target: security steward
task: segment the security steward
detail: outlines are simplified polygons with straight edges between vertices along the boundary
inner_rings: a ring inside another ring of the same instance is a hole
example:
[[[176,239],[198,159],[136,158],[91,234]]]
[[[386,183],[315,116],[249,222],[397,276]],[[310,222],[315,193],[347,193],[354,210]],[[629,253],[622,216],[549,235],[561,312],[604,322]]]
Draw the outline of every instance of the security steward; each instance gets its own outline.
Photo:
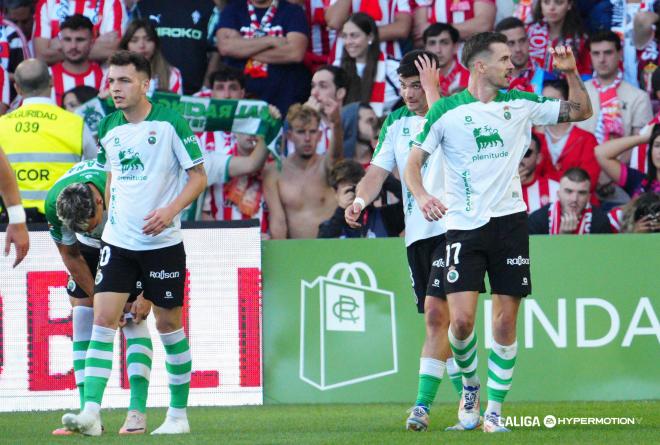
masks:
[[[48,192],[58,179],[75,164],[85,158],[96,156],[96,145],[91,133],[85,131],[82,117],[58,107],[51,98],[52,81],[47,65],[42,61],[35,59],[28,59],[19,64],[15,72],[15,86],[17,91],[23,98],[23,105],[12,112],[0,117],[0,146],[5,153],[15,173],[23,204],[28,222],[46,222],[44,214],[44,201]],[[6,211],[3,209],[0,221],[6,221]]]

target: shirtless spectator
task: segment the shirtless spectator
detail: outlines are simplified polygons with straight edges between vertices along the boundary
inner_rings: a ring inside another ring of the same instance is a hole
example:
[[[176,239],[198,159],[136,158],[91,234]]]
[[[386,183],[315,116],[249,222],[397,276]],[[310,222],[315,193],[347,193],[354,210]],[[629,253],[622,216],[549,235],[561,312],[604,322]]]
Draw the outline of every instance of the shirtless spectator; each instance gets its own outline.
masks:
[[[64,59],[62,44],[58,37],[61,23],[70,16],[80,13],[91,20],[94,25],[94,35],[96,39],[90,53],[90,59],[103,63],[115,52],[124,27],[126,23],[126,13],[121,0],[107,0],[98,4],[85,0],[41,0],[37,5],[35,16],[34,45],[36,57],[51,65]]]
[[[265,198],[268,206],[271,237],[275,239],[294,238],[317,238],[320,223],[331,217],[337,205],[334,191],[328,181],[330,171],[336,162],[343,158],[343,144],[334,142],[335,138],[341,140],[343,131],[338,106],[329,112],[332,121],[333,142],[329,151],[323,155],[316,154],[316,149],[321,133],[319,132],[320,114],[312,108],[305,105],[295,104],[290,107],[287,117],[289,128],[287,136],[294,144],[295,153],[284,160],[282,164],[282,171],[278,172],[276,166],[270,165],[265,169],[264,186]]]

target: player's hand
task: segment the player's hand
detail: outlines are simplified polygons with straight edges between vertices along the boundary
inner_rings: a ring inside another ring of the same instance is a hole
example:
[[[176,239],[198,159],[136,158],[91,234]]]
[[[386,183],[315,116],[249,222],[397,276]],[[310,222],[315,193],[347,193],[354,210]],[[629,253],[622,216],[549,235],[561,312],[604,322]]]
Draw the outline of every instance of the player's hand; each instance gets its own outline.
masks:
[[[446,214],[447,210],[446,206],[436,198],[431,195],[427,194],[419,198],[416,198],[419,207],[424,216],[427,221],[431,222],[439,220]]]
[[[169,207],[163,207],[152,211],[147,214],[144,219],[147,222],[143,228],[143,233],[146,235],[150,235],[155,236],[159,234],[170,225],[175,215]]]
[[[418,56],[414,63],[419,72],[420,83],[425,91],[439,90],[439,85],[440,71],[436,64],[435,60],[430,59],[426,54]]]
[[[550,53],[553,57],[553,68],[559,71],[564,72],[577,72],[577,64],[571,46],[558,45],[558,46],[549,48]]]
[[[123,310],[118,323],[119,328],[122,328],[126,325],[129,318],[132,318],[132,314],[130,314],[132,303],[127,302],[124,306]]]
[[[361,225],[358,221],[359,218],[363,209],[359,203],[352,202],[349,206],[346,207],[345,212],[345,218],[346,222],[350,227],[355,229],[361,227]]]
[[[29,237],[27,227],[25,223],[19,223],[15,224],[11,224],[7,225],[4,255],[8,256],[10,252],[10,245],[14,244],[16,257],[13,265],[14,269],[18,264],[20,264],[27,254],[29,249]]]
[[[139,323],[143,320],[145,320],[151,311],[151,302],[145,299],[142,292],[137,298],[135,302],[132,303],[130,311],[136,324]]]
[[[573,210],[569,210],[562,214],[560,226],[560,233],[566,234],[570,234],[574,233],[578,226],[578,216]]]

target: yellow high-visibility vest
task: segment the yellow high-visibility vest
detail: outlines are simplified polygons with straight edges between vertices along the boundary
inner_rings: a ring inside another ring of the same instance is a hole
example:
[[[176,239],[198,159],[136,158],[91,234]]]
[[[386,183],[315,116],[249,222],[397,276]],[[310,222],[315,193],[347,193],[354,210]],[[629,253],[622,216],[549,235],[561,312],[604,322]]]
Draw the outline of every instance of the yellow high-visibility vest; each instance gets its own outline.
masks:
[[[30,98],[25,100],[23,105],[13,112],[0,117],[0,146],[7,156],[16,176],[24,208],[37,208],[40,213],[44,214],[44,201],[49,190],[61,176],[82,159],[83,149],[83,118],[54,105],[49,98]]]

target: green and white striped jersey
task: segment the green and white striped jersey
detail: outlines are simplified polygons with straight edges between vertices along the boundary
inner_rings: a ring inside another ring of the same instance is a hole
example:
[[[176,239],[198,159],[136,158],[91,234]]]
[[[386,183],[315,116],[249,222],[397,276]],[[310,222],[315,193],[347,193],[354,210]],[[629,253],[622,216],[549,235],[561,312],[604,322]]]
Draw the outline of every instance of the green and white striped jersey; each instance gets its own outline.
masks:
[[[504,216],[526,210],[518,170],[519,164],[530,144],[532,125],[554,125],[558,121],[560,102],[530,93],[514,90],[504,93],[498,93],[494,100],[487,103],[479,102],[467,89],[459,93],[439,100],[429,110],[422,131],[415,139],[415,145],[431,154],[440,148],[444,155],[445,188],[447,212],[447,230],[471,230],[487,224],[491,217]]]
[[[390,172],[396,167],[399,171],[399,175],[402,179],[414,136],[420,132],[424,123],[424,118],[416,115],[404,106],[390,114],[383,125],[379,137],[379,141],[374,153],[371,163]],[[403,181],[401,181],[404,204],[405,230],[405,241],[407,246],[419,240],[425,239],[445,233],[446,229],[444,219],[432,223],[426,221],[416,202]],[[436,150],[428,159],[422,168],[422,175],[423,183],[428,193],[443,201],[444,197],[443,182],[443,167],[441,150]]]
[[[77,163],[65,173],[53,186],[49,191],[45,200],[45,216],[48,223],[49,232],[53,240],[60,244],[69,245],[75,244],[77,238],[82,243],[93,247],[100,248],[100,240],[104,224],[99,224],[92,233],[75,233],[63,226],[62,222],[56,212],[56,204],[59,196],[63,189],[72,184],[83,183],[91,183],[97,188],[102,196],[104,196],[107,175],[106,172],[97,166],[95,160],[90,160]]]
[[[112,174],[108,220],[102,238],[106,243],[132,250],[151,250],[171,246],[181,242],[180,215],[176,216],[169,227],[156,236],[144,235],[142,231],[145,224],[145,216],[151,211],[168,205],[178,196],[187,178],[186,170],[204,162],[203,157],[196,138],[186,121],[176,111],[152,103],[152,109],[144,121],[134,124],[127,122],[122,112],[117,111],[105,117],[99,125],[99,151],[97,163]]]

